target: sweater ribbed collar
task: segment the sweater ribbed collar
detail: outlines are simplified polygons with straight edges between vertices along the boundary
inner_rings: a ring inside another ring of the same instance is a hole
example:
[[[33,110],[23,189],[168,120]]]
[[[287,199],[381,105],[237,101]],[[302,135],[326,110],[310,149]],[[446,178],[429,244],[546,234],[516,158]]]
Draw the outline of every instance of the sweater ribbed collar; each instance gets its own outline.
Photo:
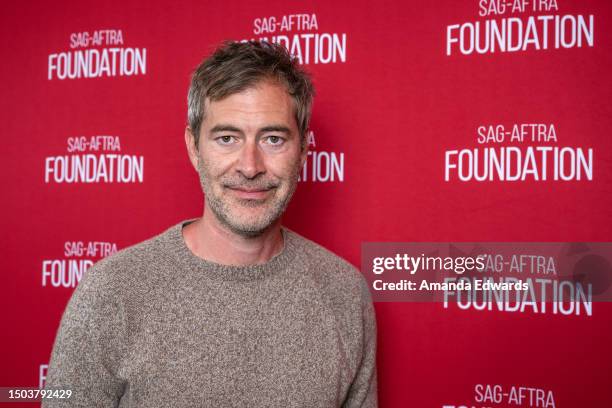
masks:
[[[203,273],[212,278],[217,278],[223,280],[247,280],[262,279],[285,269],[295,257],[297,244],[293,233],[284,227],[281,228],[284,244],[282,251],[263,264],[258,264],[243,266],[221,264],[203,259],[194,254],[187,246],[182,233],[182,228],[197,219],[184,220],[168,229],[165,235],[167,237],[169,246],[171,251],[182,265],[198,273]]]

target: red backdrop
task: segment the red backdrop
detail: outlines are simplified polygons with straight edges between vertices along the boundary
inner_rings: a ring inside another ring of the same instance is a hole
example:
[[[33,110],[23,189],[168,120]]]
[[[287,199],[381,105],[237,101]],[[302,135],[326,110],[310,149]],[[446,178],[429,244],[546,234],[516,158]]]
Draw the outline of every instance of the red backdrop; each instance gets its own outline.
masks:
[[[359,265],[362,241],[611,241],[612,124],[610,58],[612,4],[604,0],[512,1],[346,1],[205,1],[12,2],[5,4],[1,19],[3,152],[0,175],[6,198],[1,201],[2,242],[2,364],[0,386],[37,387],[43,380],[59,320],[81,272],[103,256],[157,234],[176,222],[202,214],[202,198],[198,180],[188,161],[183,140],[186,112],[186,94],[191,70],[221,41],[263,38],[286,43],[312,73],[317,91],[312,124],[311,153],[303,178],[285,219],[288,226]],[[612,307],[605,303],[594,304],[592,315],[462,310],[451,304],[377,303],[379,398],[381,406],[579,407],[611,405],[608,347],[612,344]],[[484,181],[477,180],[470,166],[476,156],[483,175],[485,154],[510,155],[502,172],[490,167]],[[529,124],[540,124],[546,136],[537,137]]]

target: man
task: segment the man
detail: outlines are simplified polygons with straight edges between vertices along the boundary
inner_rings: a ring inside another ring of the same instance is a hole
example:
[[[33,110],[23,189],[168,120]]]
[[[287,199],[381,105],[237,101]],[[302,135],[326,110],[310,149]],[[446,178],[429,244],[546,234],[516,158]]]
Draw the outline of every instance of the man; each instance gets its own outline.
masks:
[[[282,46],[261,42],[225,44],[194,71],[188,97],[188,125],[184,135],[189,157],[200,178],[205,197],[203,217],[182,222],[155,237],[100,261],[84,277],[67,306],[57,335],[47,377],[47,387],[73,390],[69,401],[47,400],[43,406],[216,407],[377,407],[375,358],[376,330],[373,306],[363,278],[350,264],[316,244],[281,226],[281,217],[295,189],[307,152],[306,134],[310,117],[313,89],[310,80]]]

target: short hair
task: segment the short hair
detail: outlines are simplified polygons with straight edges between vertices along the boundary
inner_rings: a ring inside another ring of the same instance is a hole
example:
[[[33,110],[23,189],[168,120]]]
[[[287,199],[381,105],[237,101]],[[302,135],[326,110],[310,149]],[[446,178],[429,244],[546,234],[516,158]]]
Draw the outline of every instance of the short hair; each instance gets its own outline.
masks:
[[[188,124],[194,134],[196,149],[199,142],[199,135],[205,115],[204,107],[206,99],[216,101],[254,86],[261,81],[268,79],[275,80],[284,85],[294,102],[295,118],[302,142],[305,143],[305,138],[311,117],[314,88],[309,74],[298,65],[297,59],[292,57],[284,46],[264,41],[251,40],[244,42],[225,42],[208,57],[202,61],[192,74],[188,97]]]

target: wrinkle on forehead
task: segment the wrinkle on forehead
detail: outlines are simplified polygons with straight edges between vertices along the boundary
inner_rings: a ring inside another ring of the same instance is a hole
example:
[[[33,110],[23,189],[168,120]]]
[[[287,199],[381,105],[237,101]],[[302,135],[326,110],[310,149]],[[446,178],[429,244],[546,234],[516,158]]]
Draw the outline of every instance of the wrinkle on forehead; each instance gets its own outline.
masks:
[[[295,117],[295,106],[293,98],[288,94],[286,87],[277,81],[263,80],[240,92],[235,93],[216,101],[206,100],[204,106],[205,115],[204,122],[206,129],[210,129],[218,123],[231,123],[241,127],[261,127],[271,124],[267,122],[283,123],[297,131],[297,123]]]

